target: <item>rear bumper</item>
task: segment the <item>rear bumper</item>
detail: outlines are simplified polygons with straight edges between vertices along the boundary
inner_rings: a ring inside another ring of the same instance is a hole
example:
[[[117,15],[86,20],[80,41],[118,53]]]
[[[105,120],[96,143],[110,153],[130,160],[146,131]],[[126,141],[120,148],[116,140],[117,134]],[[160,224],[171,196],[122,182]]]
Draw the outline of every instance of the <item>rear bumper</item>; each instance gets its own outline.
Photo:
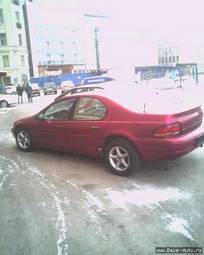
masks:
[[[170,160],[180,157],[187,154],[197,148],[202,144],[196,144],[196,140],[202,136],[204,136],[204,128],[203,126],[196,129],[190,133],[182,135],[177,137],[165,139],[152,138],[150,139],[140,139],[142,140],[135,139],[134,142],[140,153],[143,160],[146,161]]]
[[[33,91],[33,96],[40,96],[40,92],[36,92],[38,91],[34,92]]]
[[[58,92],[55,90],[51,90],[53,91],[50,90],[48,91],[44,91],[44,94],[54,94],[52,93],[56,94]]]

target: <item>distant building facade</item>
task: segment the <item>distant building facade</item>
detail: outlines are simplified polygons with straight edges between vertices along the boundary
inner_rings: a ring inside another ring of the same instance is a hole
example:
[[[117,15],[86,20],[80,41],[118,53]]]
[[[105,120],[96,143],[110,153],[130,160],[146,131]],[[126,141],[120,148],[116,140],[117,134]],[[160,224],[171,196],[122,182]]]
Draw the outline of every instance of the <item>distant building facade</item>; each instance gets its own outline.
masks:
[[[158,50],[158,63],[159,65],[163,65],[168,66],[166,65],[173,66],[175,66],[178,62],[179,64],[180,59],[179,55],[179,51],[178,47],[170,45],[164,44],[160,44]]]
[[[85,61],[84,57],[83,50],[82,40],[80,36],[80,33],[77,28],[77,24],[75,25],[67,18],[66,22],[61,22],[60,19],[58,20],[50,14],[48,14],[48,18],[41,8],[41,3],[33,1],[32,3],[26,2],[26,8],[28,20],[29,32],[31,47],[31,51],[33,66],[33,76],[37,77],[39,76],[46,75],[46,69],[49,73],[52,70],[56,72],[57,70],[62,71],[66,69],[71,71],[71,70],[79,67],[83,69],[85,68]],[[54,14],[58,13],[59,18],[61,14],[56,11]],[[63,67],[63,70],[60,68]]]
[[[29,75],[28,54],[25,35],[25,30],[23,14],[21,0],[0,0],[0,71],[2,74],[0,77],[0,82],[6,84],[12,83],[16,85],[20,83],[25,83],[29,79]]]

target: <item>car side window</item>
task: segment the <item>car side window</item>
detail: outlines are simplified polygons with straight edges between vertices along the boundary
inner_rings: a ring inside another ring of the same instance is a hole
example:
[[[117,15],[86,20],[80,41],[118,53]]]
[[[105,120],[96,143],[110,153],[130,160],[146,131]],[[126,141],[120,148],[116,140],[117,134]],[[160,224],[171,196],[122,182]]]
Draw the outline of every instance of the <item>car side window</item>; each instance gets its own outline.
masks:
[[[73,118],[75,120],[100,120],[104,118],[106,112],[106,108],[103,104],[102,102],[101,102],[97,99],[89,97],[80,98],[75,109],[74,115]]]
[[[76,99],[69,99],[67,100],[62,100],[55,103],[49,108],[45,111],[44,115],[44,119],[53,120],[67,120],[69,117],[70,112],[75,100]]]

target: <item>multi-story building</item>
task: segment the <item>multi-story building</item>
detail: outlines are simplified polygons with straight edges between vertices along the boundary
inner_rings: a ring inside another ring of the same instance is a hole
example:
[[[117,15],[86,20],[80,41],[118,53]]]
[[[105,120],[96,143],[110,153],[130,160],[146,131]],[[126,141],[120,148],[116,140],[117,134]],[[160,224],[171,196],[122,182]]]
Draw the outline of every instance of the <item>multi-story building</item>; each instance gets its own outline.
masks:
[[[178,62],[179,64],[179,51],[178,47],[172,46],[173,45],[161,44],[163,45],[159,45],[158,52],[158,64],[161,65],[166,65],[175,66]]]
[[[85,62],[83,50],[83,43],[82,34],[79,29],[79,19],[75,18],[76,20],[71,19],[69,12],[71,12],[69,4],[66,11],[68,13],[63,13],[65,11],[59,2],[53,1],[49,1],[49,7],[46,2],[34,1],[32,2],[26,2],[26,12],[27,14],[29,31],[31,52],[33,65],[33,76],[43,76],[50,73],[53,69],[53,73],[57,73],[57,70],[71,70],[72,68],[85,69]],[[46,16],[45,11],[49,9],[50,14]],[[75,10],[75,16],[77,15]],[[64,18],[68,16],[68,18]]]
[[[15,84],[23,83],[27,81],[29,77],[28,55],[25,34],[24,17],[23,19],[22,5],[20,0],[0,0],[0,70],[3,75],[1,75],[1,82],[5,84],[11,83]]]

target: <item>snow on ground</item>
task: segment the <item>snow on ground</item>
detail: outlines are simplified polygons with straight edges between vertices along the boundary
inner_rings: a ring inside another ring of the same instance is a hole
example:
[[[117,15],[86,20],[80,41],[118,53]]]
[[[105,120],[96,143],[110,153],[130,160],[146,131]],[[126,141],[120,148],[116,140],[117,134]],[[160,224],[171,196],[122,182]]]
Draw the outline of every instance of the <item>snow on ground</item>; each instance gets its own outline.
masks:
[[[113,204],[117,207],[122,208],[128,212],[129,210],[129,206],[133,205],[140,206],[144,206],[151,207],[156,206],[161,202],[172,200],[172,201],[176,201],[180,200],[185,199],[187,200],[191,198],[191,194],[187,192],[183,192],[176,188],[167,188],[163,189],[151,186],[146,185],[144,186],[134,185],[135,189],[133,190],[129,190],[117,191],[107,190],[107,198],[111,200]]]
[[[184,219],[179,217],[172,217],[167,216],[169,223],[167,223],[166,229],[170,231],[170,232],[179,233],[185,236],[190,239],[190,240],[195,241],[195,240],[190,232],[192,232],[192,231],[189,226],[187,220]]]
[[[63,209],[61,205],[62,204],[60,199],[58,193],[57,189],[55,185],[49,182],[49,181],[43,173],[38,169],[30,164],[30,162],[26,160],[19,156],[18,157],[18,161],[23,163],[24,167],[25,165],[29,171],[29,173],[35,176],[40,180],[39,182],[41,186],[48,190],[55,204],[57,217],[56,222],[56,228],[58,229],[59,233],[58,239],[57,242],[57,255],[67,255],[68,253],[68,248],[69,248],[67,240],[67,233],[68,231],[66,226],[65,215]]]

